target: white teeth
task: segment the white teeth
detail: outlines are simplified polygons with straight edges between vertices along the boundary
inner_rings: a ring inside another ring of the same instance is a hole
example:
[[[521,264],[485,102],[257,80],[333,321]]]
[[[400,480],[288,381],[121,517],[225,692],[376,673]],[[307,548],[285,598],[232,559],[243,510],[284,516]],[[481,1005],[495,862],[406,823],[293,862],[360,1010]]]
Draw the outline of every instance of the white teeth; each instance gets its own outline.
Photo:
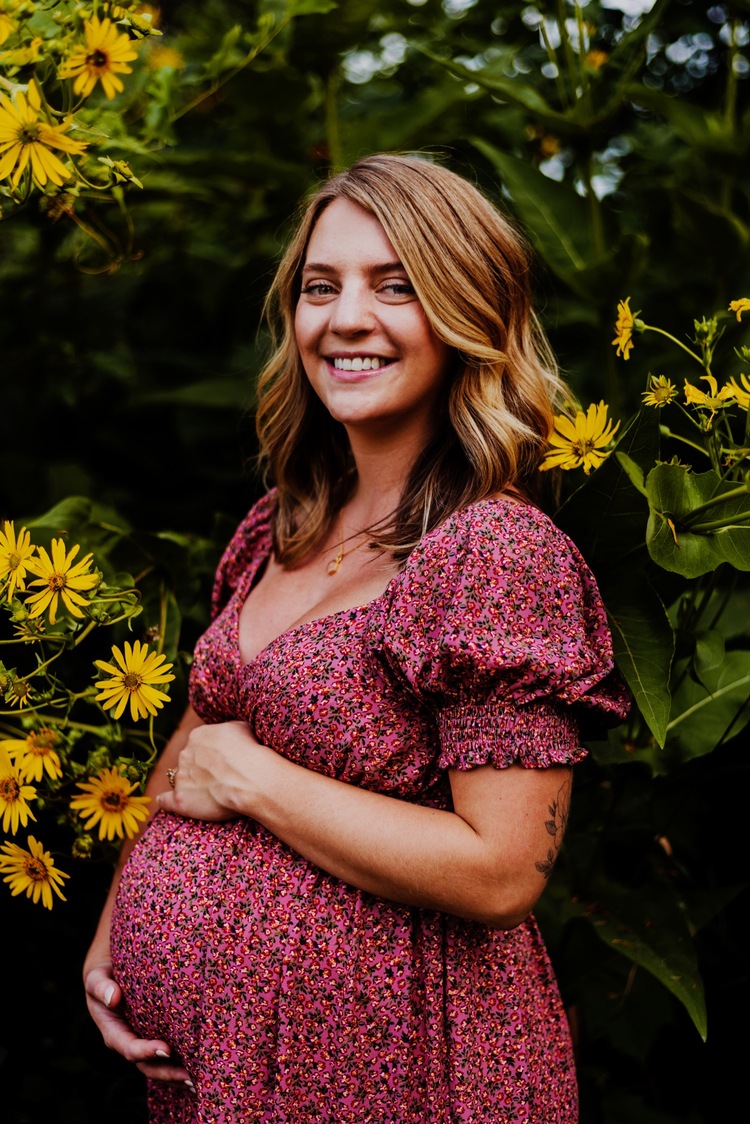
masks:
[[[382,360],[378,357],[367,357],[341,358],[337,357],[333,359],[334,368],[346,371],[377,370],[386,364],[386,360]]]

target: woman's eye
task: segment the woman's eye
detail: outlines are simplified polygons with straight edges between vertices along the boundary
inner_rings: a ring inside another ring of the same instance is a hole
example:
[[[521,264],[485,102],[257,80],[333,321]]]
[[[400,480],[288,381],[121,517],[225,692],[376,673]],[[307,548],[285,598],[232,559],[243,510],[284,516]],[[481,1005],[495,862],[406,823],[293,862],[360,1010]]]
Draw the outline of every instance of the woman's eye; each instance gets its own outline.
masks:
[[[301,287],[301,294],[312,296],[326,296],[330,295],[334,292],[334,288],[330,283],[322,281],[318,281],[309,283]]]
[[[401,297],[415,295],[415,291],[411,283],[407,280],[394,280],[389,281],[382,285],[380,291],[390,296]]]

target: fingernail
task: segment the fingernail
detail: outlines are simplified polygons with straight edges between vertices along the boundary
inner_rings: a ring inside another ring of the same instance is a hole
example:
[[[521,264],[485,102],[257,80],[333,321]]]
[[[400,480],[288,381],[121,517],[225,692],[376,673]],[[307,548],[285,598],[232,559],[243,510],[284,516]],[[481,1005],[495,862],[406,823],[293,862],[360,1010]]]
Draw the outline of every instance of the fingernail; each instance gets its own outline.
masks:
[[[184,1080],[184,1084],[192,1090],[194,1091],[195,1087],[192,1081],[189,1078]]]
[[[115,991],[115,985],[110,985],[107,989],[104,996],[104,1002],[107,1007],[109,1007]]]
[[[156,1050],[155,1052],[155,1056],[162,1058],[168,1058],[169,1054],[165,1051],[161,1050]]]

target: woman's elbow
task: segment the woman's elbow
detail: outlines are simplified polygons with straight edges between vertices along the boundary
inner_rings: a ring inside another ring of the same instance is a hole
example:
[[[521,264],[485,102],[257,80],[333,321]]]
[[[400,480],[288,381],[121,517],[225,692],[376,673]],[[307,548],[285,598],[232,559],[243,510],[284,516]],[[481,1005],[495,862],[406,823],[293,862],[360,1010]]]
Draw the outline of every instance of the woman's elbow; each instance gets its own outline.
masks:
[[[498,880],[485,886],[476,901],[475,908],[471,912],[470,918],[493,929],[510,930],[523,923],[532,911],[545,885],[544,880],[538,877],[531,880],[511,884]]]

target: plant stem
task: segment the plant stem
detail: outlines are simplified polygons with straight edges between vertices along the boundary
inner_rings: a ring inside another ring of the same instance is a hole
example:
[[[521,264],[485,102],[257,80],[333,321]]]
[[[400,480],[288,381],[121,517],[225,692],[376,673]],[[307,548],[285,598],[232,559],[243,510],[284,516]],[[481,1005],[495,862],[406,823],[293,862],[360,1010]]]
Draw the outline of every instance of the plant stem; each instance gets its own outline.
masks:
[[[663,437],[681,442],[708,457],[709,455],[704,448],[684,436],[674,433],[665,426],[660,426],[660,432]]]
[[[566,61],[566,65],[573,101],[577,101],[577,93],[579,86],[579,80],[573,51],[567,31],[565,0],[558,0],[557,7],[557,19],[560,37]]]
[[[730,37],[727,64],[727,82],[725,94],[724,115],[725,123],[733,133],[736,127],[737,82],[737,75],[735,71],[735,60],[738,53],[737,34],[738,18],[734,17],[730,24]]]
[[[545,46],[550,63],[555,69],[556,77],[555,79],[562,108],[566,111],[570,106],[570,98],[562,76],[556,53],[549,39],[544,18],[540,26],[540,33]]]
[[[211,97],[224,85],[245,69],[291,21],[292,16],[288,14],[282,17],[277,26],[270,30],[262,41],[254,46],[239,65],[230,70],[221,77],[214,80],[208,89],[195,97],[179,110],[170,116],[170,123],[174,123]]]
[[[325,123],[329,165],[335,170],[340,170],[344,163],[340,132],[338,105],[338,94],[340,83],[340,73],[338,67],[334,67],[329,74],[326,81],[325,106]]]
[[[729,491],[713,497],[694,509],[686,516],[679,521],[685,526],[691,525],[700,514],[712,507],[729,500],[738,498],[750,495],[750,484],[746,485],[741,485]]]
[[[640,329],[642,331],[652,331],[662,335],[669,339],[683,350],[702,367],[704,367],[703,359],[670,333],[660,328],[650,325],[644,323]]]
[[[689,529],[691,533],[707,533],[718,530],[727,529],[741,523],[746,523],[750,521],[750,511],[742,515],[734,516],[729,524],[724,520],[717,520],[704,523],[691,524]]]

